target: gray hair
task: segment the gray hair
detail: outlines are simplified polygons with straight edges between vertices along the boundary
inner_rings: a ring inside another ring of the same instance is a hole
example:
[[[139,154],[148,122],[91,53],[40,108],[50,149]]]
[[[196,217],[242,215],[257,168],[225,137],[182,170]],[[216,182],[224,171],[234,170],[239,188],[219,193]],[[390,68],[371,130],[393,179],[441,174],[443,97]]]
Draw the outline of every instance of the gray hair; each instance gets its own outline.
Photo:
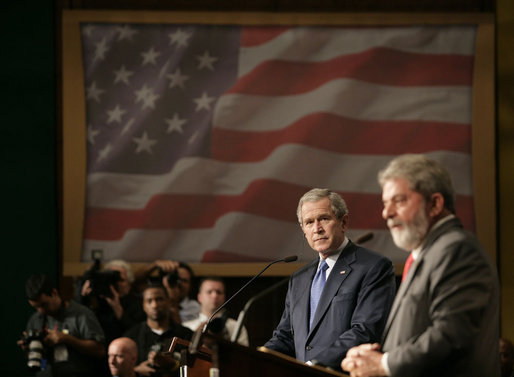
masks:
[[[309,191],[302,196],[299,201],[297,209],[297,217],[301,226],[302,224],[302,216],[301,211],[302,207],[305,202],[316,202],[325,198],[328,198],[330,202],[332,211],[333,211],[337,219],[341,219],[345,214],[348,214],[348,211],[346,203],[340,195],[328,189],[314,188]]]
[[[426,201],[430,200],[432,194],[439,193],[444,197],[444,207],[455,214],[455,192],[450,175],[446,169],[439,163],[421,154],[406,154],[397,157],[390,161],[386,167],[378,173],[378,181],[382,188],[387,180],[399,178],[404,178],[409,184],[411,189],[419,193],[424,197]]]
[[[104,265],[104,269],[110,269],[113,267],[124,268],[127,274],[127,278],[130,283],[133,283],[135,278],[134,279],[134,274],[132,270],[131,265],[127,262],[123,260],[113,260],[108,262]]]

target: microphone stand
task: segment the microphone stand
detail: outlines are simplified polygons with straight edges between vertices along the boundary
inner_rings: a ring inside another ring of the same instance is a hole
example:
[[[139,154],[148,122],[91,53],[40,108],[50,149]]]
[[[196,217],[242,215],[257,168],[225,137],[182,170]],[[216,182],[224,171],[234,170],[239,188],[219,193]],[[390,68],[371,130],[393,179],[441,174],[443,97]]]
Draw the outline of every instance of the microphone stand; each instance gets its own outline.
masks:
[[[289,281],[289,277],[287,277],[267,288],[251,298],[245,305],[243,309],[240,312],[237,321],[234,333],[232,335],[230,340],[235,343],[239,337],[247,312],[250,307],[255,301],[259,299],[281,286],[285,284]]]
[[[208,327],[214,316],[230,302],[235,297],[251,283],[264,272],[272,265],[276,263],[283,262],[289,263],[297,260],[297,255],[291,256],[277,260],[271,262],[265,267],[256,275],[251,279],[226,301],[211,315],[201,331],[195,332],[192,338],[191,343],[188,351],[192,354],[196,353],[198,349],[202,335],[207,331]]]

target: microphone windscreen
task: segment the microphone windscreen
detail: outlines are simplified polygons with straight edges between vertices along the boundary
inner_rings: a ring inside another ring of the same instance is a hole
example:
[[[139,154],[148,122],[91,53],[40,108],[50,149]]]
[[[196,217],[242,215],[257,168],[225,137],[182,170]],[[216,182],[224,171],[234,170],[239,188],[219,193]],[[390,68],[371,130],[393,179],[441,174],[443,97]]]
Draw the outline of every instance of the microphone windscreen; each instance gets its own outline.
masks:
[[[369,232],[362,235],[356,239],[355,243],[360,244],[368,241],[372,239],[374,235],[373,234],[372,232]]]
[[[284,262],[287,263],[292,262],[297,260],[299,258],[295,255],[291,255],[293,256],[289,256],[283,259]]]
[[[213,319],[212,320],[209,324],[208,326],[208,330],[212,332],[214,334],[221,334],[225,327],[226,321],[227,318],[224,316],[220,316],[222,317],[217,317]]]

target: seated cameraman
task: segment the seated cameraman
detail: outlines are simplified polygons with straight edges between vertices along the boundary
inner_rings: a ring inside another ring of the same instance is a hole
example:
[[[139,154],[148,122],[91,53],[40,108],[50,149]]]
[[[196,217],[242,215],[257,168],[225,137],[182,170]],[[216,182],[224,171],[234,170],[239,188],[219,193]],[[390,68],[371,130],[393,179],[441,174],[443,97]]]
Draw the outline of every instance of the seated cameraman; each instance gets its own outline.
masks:
[[[204,325],[213,314],[225,301],[225,286],[223,280],[218,277],[206,277],[201,281],[197,298],[201,306],[201,311],[197,317],[189,321],[184,322],[183,326],[187,327],[193,331],[203,329]],[[216,314],[215,318],[211,322],[209,326],[209,331],[225,338],[230,339],[236,330],[236,322],[233,318],[228,318],[227,314],[222,310]],[[248,334],[246,328],[242,327],[236,343],[247,346],[249,345]]]
[[[173,337],[177,337],[187,340],[191,339],[192,333],[190,330],[178,324],[171,318],[169,297],[165,288],[156,282],[151,282],[143,292],[143,308],[146,315],[146,320],[128,330],[124,335],[134,340],[138,347],[138,360],[135,369],[136,373],[142,376],[169,376],[178,375],[178,362],[169,358],[162,357],[161,351],[167,353]]]
[[[99,271],[99,263],[85,274],[83,283],[81,287],[79,301],[93,310],[99,320],[101,325],[105,332],[107,343],[109,343],[114,339],[120,337],[130,327],[144,320],[145,316],[142,307],[141,296],[132,290],[132,285],[134,281],[134,276],[130,264],[122,260],[113,260],[104,265],[103,271]]]
[[[46,368],[36,375],[41,376],[60,376],[73,377],[98,375],[98,370],[102,370],[102,361],[105,355],[105,340],[103,331],[93,312],[84,306],[72,301],[66,301],[62,299],[54,284],[46,274],[35,274],[30,276],[26,282],[25,290],[29,304],[38,311],[29,318],[23,340],[18,341],[19,345],[30,353],[30,361],[34,362],[33,358],[36,354],[38,369],[45,366],[42,358],[47,360]],[[43,352],[35,352],[33,345],[29,343],[28,334],[43,348]]]

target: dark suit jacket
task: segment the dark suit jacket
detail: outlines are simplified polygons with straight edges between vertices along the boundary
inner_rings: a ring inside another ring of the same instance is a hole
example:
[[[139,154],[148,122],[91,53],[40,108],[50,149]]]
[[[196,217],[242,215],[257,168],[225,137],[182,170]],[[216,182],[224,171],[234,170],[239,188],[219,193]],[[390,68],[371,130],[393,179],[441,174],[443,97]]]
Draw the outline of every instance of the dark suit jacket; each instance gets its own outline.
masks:
[[[443,224],[430,233],[417,261],[411,267],[405,281],[401,284],[384,332],[383,351],[389,352],[388,363],[392,377],[403,376],[413,377],[420,376],[473,376],[490,377],[499,376],[499,292],[497,276],[489,257],[474,238],[463,230],[459,220],[455,218]]]
[[[359,344],[378,341],[394,298],[395,290],[394,270],[390,260],[376,253],[358,246],[350,242],[340,255],[327,280],[314,317],[312,329],[308,328],[309,317],[310,287],[318,265],[318,258],[293,274],[290,279],[283,315],[271,338],[264,346],[296,358],[301,361],[313,360],[337,370],[341,370],[340,364],[348,349]]]

